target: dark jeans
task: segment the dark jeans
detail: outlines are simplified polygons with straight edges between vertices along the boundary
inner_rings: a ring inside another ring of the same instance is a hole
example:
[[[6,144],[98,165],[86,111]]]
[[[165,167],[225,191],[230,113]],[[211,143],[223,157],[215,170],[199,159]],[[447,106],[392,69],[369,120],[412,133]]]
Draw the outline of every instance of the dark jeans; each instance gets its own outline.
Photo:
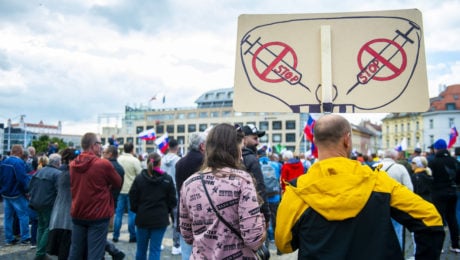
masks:
[[[433,193],[432,195],[433,203],[443,218],[444,224],[447,222],[448,227],[451,240],[451,246],[454,248],[459,248],[459,234],[458,225],[456,217],[456,211],[457,197],[455,193],[446,193]]]
[[[69,260],[79,260],[83,259],[86,254],[88,260],[99,260],[104,258],[105,252],[106,241],[108,230],[109,218],[106,219],[90,221],[80,220],[73,219],[71,245],[69,256]]]

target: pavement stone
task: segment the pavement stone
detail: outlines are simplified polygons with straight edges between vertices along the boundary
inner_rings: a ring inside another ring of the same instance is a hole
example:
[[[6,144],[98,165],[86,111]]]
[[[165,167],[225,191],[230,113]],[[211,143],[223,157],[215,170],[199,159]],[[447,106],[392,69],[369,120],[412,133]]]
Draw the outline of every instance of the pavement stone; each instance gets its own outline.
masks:
[[[24,260],[33,259],[35,255],[35,249],[31,249],[30,246],[17,245],[9,246],[5,245],[3,222],[4,215],[3,214],[3,203],[0,203],[0,260]],[[126,254],[125,260],[131,260],[135,259],[136,247],[136,243],[129,243],[129,235],[127,227],[127,214],[125,214],[123,218],[123,224],[120,233],[119,242],[115,243],[116,247],[118,248]],[[181,260],[181,255],[172,255],[171,251],[173,243],[172,240],[172,225],[167,230],[163,242],[164,249],[162,252],[161,259]],[[450,239],[447,229],[446,230],[446,237],[444,245],[444,252],[441,256],[441,260],[456,260],[460,259],[460,254],[456,254],[449,251]],[[276,255],[276,248],[272,242],[269,247],[271,254],[271,259],[276,260],[292,260],[297,259],[297,252],[286,254],[280,256]],[[409,232],[406,232],[405,259],[413,259],[413,246],[412,239]],[[109,232],[107,239],[111,240],[113,236],[112,232]],[[112,259],[110,255],[106,252],[105,259]],[[53,260],[57,260],[56,256],[49,256]],[[364,241],[362,246],[365,246]]]

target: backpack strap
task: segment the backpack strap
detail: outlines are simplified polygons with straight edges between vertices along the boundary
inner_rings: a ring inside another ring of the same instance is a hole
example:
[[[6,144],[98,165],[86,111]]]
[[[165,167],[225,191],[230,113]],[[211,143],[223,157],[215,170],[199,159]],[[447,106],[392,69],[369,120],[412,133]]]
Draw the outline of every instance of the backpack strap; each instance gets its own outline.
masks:
[[[396,163],[393,163],[386,169],[383,170],[388,173],[388,170]]]

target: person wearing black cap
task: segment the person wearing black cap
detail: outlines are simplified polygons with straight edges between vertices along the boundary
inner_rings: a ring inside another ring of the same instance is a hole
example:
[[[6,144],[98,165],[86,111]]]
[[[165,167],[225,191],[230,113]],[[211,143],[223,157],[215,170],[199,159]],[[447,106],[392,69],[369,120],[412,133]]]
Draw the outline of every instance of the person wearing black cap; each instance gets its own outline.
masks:
[[[243,162],[245,166],[247,171],[251,174],[256,181],[256,189],[258,193],[263,199],[264,203],[261,207],[261,211],[265,218],[266,223],[268,228],[268,223],[270,219],[270,210],[268,204],[268,198],[266,194],[265,186],[263,176],[260,165],[259,160],[257,157],[257,147],[259,144],[259,138],[265,135],[265,131],[260,131],[253,124],[249,124],[242,127],[242,131],[243,131],[245,135],[244,140],[244,146],[242,150]]]
[[[432,197],[433,203],[442,217],[447,223],[449,230],[451,241],[450,251],[457,253],[460,253],[458,224],[456,218],[456,202],[457,204],[456,188],[460,180],[460,167],[457,161],[452,157],[447,149],[447,143],[442,139],[438,139],[433,145],[435,153],[435,158],[427,164],[432,171],[433,175]]]

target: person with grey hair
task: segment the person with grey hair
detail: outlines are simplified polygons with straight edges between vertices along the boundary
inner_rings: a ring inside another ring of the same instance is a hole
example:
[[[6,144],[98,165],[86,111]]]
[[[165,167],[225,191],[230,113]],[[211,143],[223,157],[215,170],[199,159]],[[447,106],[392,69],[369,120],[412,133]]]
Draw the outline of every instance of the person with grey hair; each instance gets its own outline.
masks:
[[[37,238],[37,247],[35,257],[35,259],[47,259],[46,251],[48,240],[50,218],[54,203],[57,196],[57,184],[58,178],[61,173],[59,169],[61,165],[61,155],[55,153],[50,155],[48,164],[34,174],[30,182],[30,198],[29,207],[36,211],[38,219]]]
[[[178,196],[178,201],[180,201],[180,192],[183,184],[186,179],[200,169],[203,163],[204,159],[205,148],[206,134],[201,132],[192,133],[189,137],[189,142],[188,153],[177,162],[175,166],[176,172],[175,179]],[[180,235],[181,256],[183,260],[187,259],[188,260],[190,257],[192,249],[192,245],[187,244],[184,239],[182,235]],[[177,224],[175,228],[179,229],[180,224],[179,218],[180,214],[178,205],[177,216]]]
[[[396,161],[399,157],[399,153],[393,149],[389,149],[384,152],[384,156],[383,160],[378,165],[382,165],[380,169],[388,173],[390,177],[391,177],[401,184],[405,186],[410,190],[413,191],[413,186],[412,181],[410,175],[405,166]],[[397,235],[401,248],[404,248],[403,240],[404,234],[404,228],[401,224],[396,221],[392,219],[393,226]]]

